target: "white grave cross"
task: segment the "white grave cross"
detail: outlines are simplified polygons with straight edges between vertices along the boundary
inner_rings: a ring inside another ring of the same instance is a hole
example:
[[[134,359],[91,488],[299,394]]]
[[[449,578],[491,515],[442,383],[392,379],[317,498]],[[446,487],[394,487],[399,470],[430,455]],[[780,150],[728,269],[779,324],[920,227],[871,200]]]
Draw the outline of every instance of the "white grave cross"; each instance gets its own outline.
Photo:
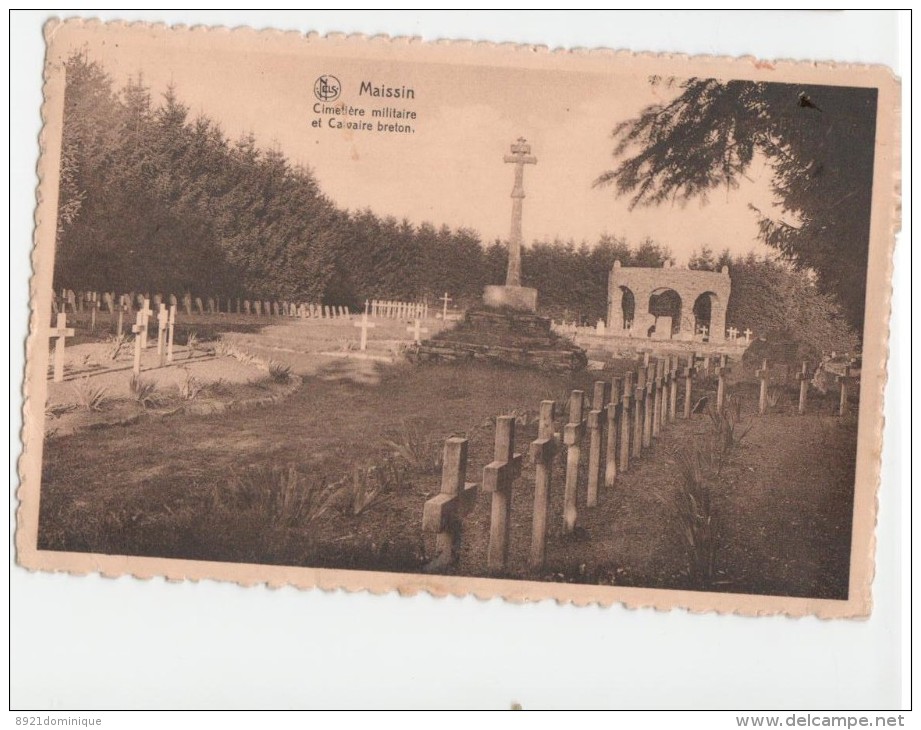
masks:
[[[75,329],[66,327],[66,313],[60,312],[57,316],[56,327],[52,329],[49,336],[57,338],[54,349],[54,373],[53,378],[54,382],[62,382],[64,371],[64,357],[65,341],[66,337],[73,337],[75,334]]]
[[[736,340],[739,333],[736,327],[731,327],[727,330],[731,340]]]
[[[445,292],[444,296],[438,300],[443,301],[443,317],[441,318],[446,322],[448,303],[453,300],[449,297],[447,292]]]
[[[377,327],[374,323],[369,322],[367,313],[363,313],[360,321],[353,323],[353,326],[361,328],[360,343],[360,350],[365,352],[367,345],[367,329]]]
[[[157,316],[158,328],[157,353],[162,356],[164,353],[165,335],[168,324],[168,312],[165,304],[160,303]]]
[[[132,331],[135,335],[134,346],[134,355],[133,370],[135,375],[140,375],[141,361],[142,339],[143,333],[146,333],[146,325],[144,322],[144,317],[142,311],[138,311],[136,317],[136,322],[132,327]]]
[[[139,311],[140,318],[138,322],[143,328],[140,334],[141,338],[140,343],[143,350],[147,347],[147,335],[148,321],[153,312],[150,308],[150,299],[144,298],[142,307]]]
[[[413,334],[415,343],[419,343],[421,340],[421,333],[427,333],[429,330],[426,328],[421,327],[421,321],[419,318],[415,318],[414,325],[406,327],[407,332]]]
[[[751,330],[747,328],[746,329],[743,333],[745,337],[746,343],[750,342],[751,335],[753,334]]]

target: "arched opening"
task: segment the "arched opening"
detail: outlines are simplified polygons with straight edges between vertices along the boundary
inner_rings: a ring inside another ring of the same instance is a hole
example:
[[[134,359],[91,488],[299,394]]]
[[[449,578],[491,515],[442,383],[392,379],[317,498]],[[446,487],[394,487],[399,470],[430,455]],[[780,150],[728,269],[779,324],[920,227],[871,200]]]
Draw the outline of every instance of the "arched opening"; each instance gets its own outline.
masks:
[[[674,289],[657,289],[652,292],[649,301],[649,313],[656,318],[656,324],[654,329],[658,329],[660,325],[660,318],[670,318],[668,325],[669,336],[677,334],[680,330],[682,303],[680,295]]]
[[[635,315],[635,298],[633,292],[625,286],[619,286],[622,293],[621,301],[622,325],[622,329],[629,329],[633,323]]]
[[[694,319],[694,334],[697,335],[703,334],[703,328],[706,328],[706,335],[709,336],[711,327],[711,319],[714,303],[719,300],[714,292],[704,292],[698,296],[694,303],[693,309]]]

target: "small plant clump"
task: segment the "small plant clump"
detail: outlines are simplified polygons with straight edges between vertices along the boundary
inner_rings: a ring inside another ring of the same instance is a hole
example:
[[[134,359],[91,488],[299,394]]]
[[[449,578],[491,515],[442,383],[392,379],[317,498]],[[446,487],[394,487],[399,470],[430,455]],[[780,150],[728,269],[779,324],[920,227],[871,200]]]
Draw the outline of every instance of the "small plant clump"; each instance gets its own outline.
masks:
[[[187,358],[191,359],[198,348],[199,342],[198,335],[194,331],[188,333],[186,340],[187,354]]]
[[[680,484],[666,494],[658,496],[668,509],[670,519],[685,548],[689,578],[695,587],[707,587],[713,579],[713,570],[716,547],[716,523],[711,500],[711,482],[713,475],[709,455],[695,444],[678,452],[676,461],[681,478]]]
[[[184,378],[178,387],[179,395],[182,400],[189,401],[193,400],[197,397],[204,387],[202,382],[191,374],[187,369]]]
[[[385,459],[383,463],[367,468],[358,468],[354,470],[351,479],[347,479],[345,485],[348,496],[347,503],[351,516],[357,516],[373,506],[379,504],[388,499],[400,488],[408,484],[406,469],[392,459]]]
[[[109,399],[106,388],[92,384],[89,377],[86,376],[72,386],[79,405],[83,410],[90,411],[101,411]]]
[[[272,381],[276,383],[286,383],[290,381],[291,377],[291,368],[290,364],[283,363],[275,360],[271,360],[268,365],[268,372]]]
[[[109,336],[106,341],[107,346],[105,351],[108,358],[113,361],[117,360],[122,351],[128,345],[128,339],[122,332],[114,335]]]
[[[229,487],[225,489],[216,489],[211,497],[215,507],[236,512],[243,511],[252,513],[259,521],[272,527],[295,527],[309,524],[327,513],[341,498],[341,487],[329,483],[325,477],[309,478],[301,474],[295,465],[284,467],[257,467],[249,470],[244,474],[230,480]]]
[[[144,408],[148,408],[160,406],[164,402],[164,398],[158,391],[157,383],[150,379],[146,379],[139,375],[132,375],[129,384],[129,388],[136,401]]]
[[[741,414],[742,398],[734,394],[728,396],[720,409],[708,403],[707,408],[707,413],[710,419],[713,435],[716,440],[722,457],[726,457],[733,449],[739,445],[754,425],[754,421],[744,424]]]
[[[414,471],[427,474],[433,474],[440,473],[443,462],[443,442],[439,439],[433,439],[423,424],[417,421],[403,421],[399,432],[384,440],[384,445],[393,450],[394,454],[401,459]]]

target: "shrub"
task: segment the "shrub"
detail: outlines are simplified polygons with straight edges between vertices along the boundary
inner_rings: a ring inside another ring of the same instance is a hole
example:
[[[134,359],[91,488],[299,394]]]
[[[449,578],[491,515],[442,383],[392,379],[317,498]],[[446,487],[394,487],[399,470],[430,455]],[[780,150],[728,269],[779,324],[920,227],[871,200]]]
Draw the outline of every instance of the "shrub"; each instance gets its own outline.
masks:
[[[109,398],[105,387],[92,384],[88,376],[86,376],[72,386],[80,407],[87,411],[101,411]]]
[[[385,439],[384,444],[389,448],[413,470],[422,473],[440,473],[443,461],[443,444],[441,439],[432,439],[428,431],[420,421],[403,421],[399,432],[391,434],[391,438]]]

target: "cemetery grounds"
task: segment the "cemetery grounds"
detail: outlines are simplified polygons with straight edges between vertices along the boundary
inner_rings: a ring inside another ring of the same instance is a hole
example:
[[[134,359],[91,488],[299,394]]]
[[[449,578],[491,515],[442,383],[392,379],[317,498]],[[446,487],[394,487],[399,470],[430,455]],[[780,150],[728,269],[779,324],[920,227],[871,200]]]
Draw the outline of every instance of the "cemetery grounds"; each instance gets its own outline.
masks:
[[[102,313],[93,332],[85,312],[67,315],[76,335],[68,340],[64,383],[48,383],[39,526],[39,549],[219,561],[419,573],[433,557],[433,536],[421,530],[424,502],[439,492],[443,441],[454,435],[469,439],[467,480],[482,482],[483,467],[492,460],[496,415],[516,416],[516,451],[525,452],[522,474],[513,486],[507,577],[534,580],[843,599],[847,598],[857,433],[855,388],[848,416],[837,416],[837,394],[810,392],[807,414],[797,414],[797,382],[785,372],[772,379],[768,412],[758,416],[759,386],[752,368],[735,362],[726,389],[740,400],[745,433],[729,453],[710,487],[713,536],[712,574],[703,582],[691,569],[687,542],[671,496],[681,485],[680,453],[691,444],[706,441],[712,425],[705,412],[674,421],[611,488],[603,487],[597,508],[585,507],[586,458],[581,463],[577,527],[569,534],[561,529],[565,454],[554,461],[545,567],[528,570],[534,478],[527,447],[536,437],[540,401],[557,401],[557,431],[562,431],[571,390],[582,389],[590,398],[594,381],[613,378],[636,366],[635,360],[608,356],[603,369],[564,375],[475,363],[412,365],[402,355],[412,339],[409,320],[375,319],[365,355],[356,351],[359,334],[353,319],[307,320],[227,314],[196,314],[178,318],[176,361],[163,368],[148,347],[142,364],[148,399],[131,387],[131,341],[113,356],[112,323]],[[491,495],[481,492],[466,518],[458,564],[441,572],[486,577]],[[716,379],[697,373],[693,399],[716,394]],[[425,321],[429,337],[443,326],[439,319]]]

